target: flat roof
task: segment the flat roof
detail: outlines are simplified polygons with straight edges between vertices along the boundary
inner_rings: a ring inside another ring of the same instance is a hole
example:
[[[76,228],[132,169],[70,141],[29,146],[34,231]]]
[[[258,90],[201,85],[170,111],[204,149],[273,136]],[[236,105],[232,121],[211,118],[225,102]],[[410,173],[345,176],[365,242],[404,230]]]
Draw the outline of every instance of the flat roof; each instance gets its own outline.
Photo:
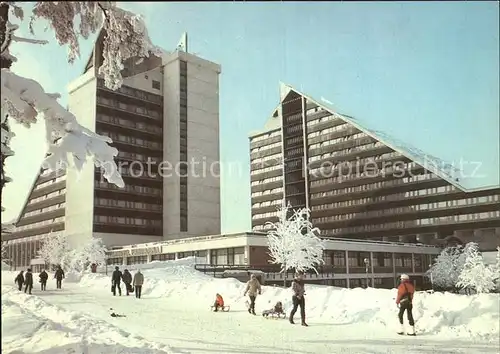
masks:
[[[108,251],[109,254],[115,254],[119,256],[155,254],[161,254],[199,251],[217,249],[251,246],[256,247],[268,247],[268,242],[266,233],[260,232],[245,232],[241,233],[211,235],[156,242],[115,247]],[[431,254],[440,254],[441,248],[430,245],[377,241],[358,240],[334,238],[324,238],[326,250],[343,250],[354,251],[408,253]]]

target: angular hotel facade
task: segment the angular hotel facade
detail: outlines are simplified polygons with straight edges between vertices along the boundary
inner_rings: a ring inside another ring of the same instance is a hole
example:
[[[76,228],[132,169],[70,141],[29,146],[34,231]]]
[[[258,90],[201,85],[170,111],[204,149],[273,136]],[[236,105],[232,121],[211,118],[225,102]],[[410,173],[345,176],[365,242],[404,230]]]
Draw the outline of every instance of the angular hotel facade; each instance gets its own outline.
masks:
[[[92,162],[86,163],[80,173],[72,169],[49,172],[42,168],[29,194],[12,233],[2,235],[2,243],[7,246],[7,256],[15,267],[27,266],[37,262],[37,252],[44,238],[52,232],[64,232],[73,246],[91,237],[99,237],[110,247],[220,233],[220,183],[217,172],[210,174],[207,166],[219,160],[219,75],[222,69],[219,65],[182,51],[164,52],[162,57],[151,56],[138,65],[136,58],[125,64],[123,86],[116,91],[108,90],[96,72],[102,62],[103,32],[98,38],[83,74],[69,85],[69,109],[82,125],[100,134],[111,137],[119,153],[116,159],[126,186],[119,188],[106,182]]]
[[[357,119],[336,112],[321,101],[317,101],[287,85],[281,85],[281,101],[262,131],[250,136],[252,225],[253,231],[264,231],[269,227],[265,222],[277,220],[277,209],[283,198],[295,208],[310,207],[312,221],[324,237],[419,243],[441,245],[477,241],[482,250],[489,251],[500,245],[500,187],[468,190],[462,186],[459,173],[450,165],[392,138],[383,132],[365,128]]]

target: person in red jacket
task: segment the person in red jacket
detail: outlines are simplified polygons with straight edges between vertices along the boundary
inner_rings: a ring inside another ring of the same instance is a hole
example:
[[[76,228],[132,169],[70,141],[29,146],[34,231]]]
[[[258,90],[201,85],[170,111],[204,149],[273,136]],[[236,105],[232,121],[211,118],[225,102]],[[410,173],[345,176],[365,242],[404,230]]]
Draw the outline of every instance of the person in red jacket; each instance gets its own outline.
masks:
[[[411,327],[410,331],[406,334],[415,336],[414,320],[412,312],[413,306],[413,298],[415,290],[414,286],[410,281],[409,276],[403,273],[400,278],[401,282],[398,288],[396,303],[399,307],[399,313],[398,315],[401,328],[398,334],[404,334],[405,332],[403,318],[404,313],[406,310],[409,324]]]
[[[220,309],[218,308],[223,309],[224,307],[224,302],[223,297],[219,294],[217,292],[216,297],[216,299],[214,305],[214,312],[216,312]]]

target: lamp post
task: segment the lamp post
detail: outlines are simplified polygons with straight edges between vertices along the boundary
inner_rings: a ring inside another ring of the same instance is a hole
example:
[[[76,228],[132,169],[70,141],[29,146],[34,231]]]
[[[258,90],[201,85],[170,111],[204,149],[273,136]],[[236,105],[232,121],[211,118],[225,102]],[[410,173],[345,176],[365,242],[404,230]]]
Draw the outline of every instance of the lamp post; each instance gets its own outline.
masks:
[[[366,279],[366,288],[368,288],[368,270],[369,262],[368,258],[364,258],[365,267]]]

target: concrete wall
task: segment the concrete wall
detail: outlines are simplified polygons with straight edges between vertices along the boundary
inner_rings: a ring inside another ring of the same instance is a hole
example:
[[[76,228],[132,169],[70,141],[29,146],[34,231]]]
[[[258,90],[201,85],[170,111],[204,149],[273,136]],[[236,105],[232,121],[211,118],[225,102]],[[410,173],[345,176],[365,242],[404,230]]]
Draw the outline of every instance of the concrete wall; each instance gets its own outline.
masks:
[[[179,138],[180,126],[179,118],[180,112],[180,100],[179,93],[180,89],[179,68],[179,63],[178,58],[174,57],[165,63],[163,75],[164,108],[163,143],[163,158],[166,164],[173,167],[179,162],[180,146],[180,136]],[[163,183],[163,233],[165,239],[169,239],[178,238],[180,227],[180,197],[179,174],[171,170],[165,172]]]
[[[161,68],[157,66],[157,68],[129,77],[123,79],[123,85],[131,87],[138,89],[155,94],[159,95],[163,95],[163,76]],[[152,82],[153,80],[161,82],[160,90],[152,88]]]
[[[464,244],[466,244],[470,242],[474,242],[478,244],[480,251],[495,251],[500,245],[500,227],[496,227],[498,228],[493,228],[473,230],[463,230],[455,231],[453,236],[457,238]]]
[[[65,228],[64,232],[68,239],[71,247],[78,247],[79,245],[92,237],[93,223],[94,187],[94,164],[92,160],[88,160],[83,167],[82,171],[78,172],[73,168],[68,168],[66,181]],[[85,74],[74,81],[68,86],[69,92],[68,101],[69,111],[74,114],[81,125],[95,132],[96,102],[96,81],[93,71],[90,71]]]
[[[164,57],[163,87],[164,97],[164,159],[175,167],[179,163],[180,141],[179,107],[180,103],[180,77],[179,60],[185,60],[187,64],[188,144],[188,232],[180,232],[180,198],[179,175],[175,172],[164,178],[164,204],[164,239],[172,239],[203,235],[220,233],[220,189],[219,142],[219,80],[220,66],[197,57],[181,52],[176,52]]]
[[[188,236],[219,234],[221,229],[220,192],[220,165],[219,130],[219,81],[220,67],[192,56],[180,53],[187,62],[188,112],[188,160],[191,164],[188,180]]]
[[[140,235],[127,234],[105,233],[93,233],[93,236],[97,238],[101,238],[107,247],[112,246],[123,246],[141,243],[150,242],[157,242],[162,240],[162,236]]]

